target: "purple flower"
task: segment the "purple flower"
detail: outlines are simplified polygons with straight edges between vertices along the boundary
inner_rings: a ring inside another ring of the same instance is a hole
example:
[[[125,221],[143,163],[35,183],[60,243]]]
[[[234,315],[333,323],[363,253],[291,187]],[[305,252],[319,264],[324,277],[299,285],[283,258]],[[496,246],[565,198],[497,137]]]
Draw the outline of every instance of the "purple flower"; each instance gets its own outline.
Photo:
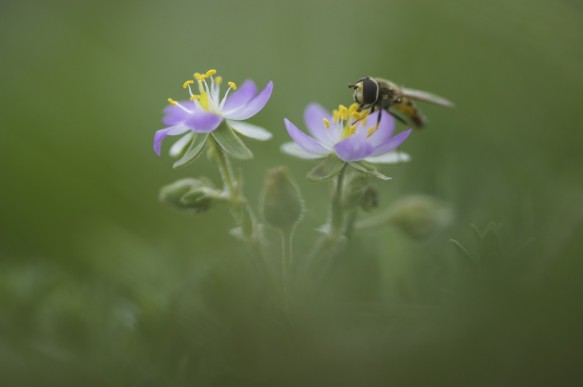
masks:
[[[295,141],[281,145],[282,151],[296,157],[307,159],[323,158],[330,154],[336,154],[338,158],[348,163],[357,162],[363,160],[374,163],[395,163],[409,161],[410,157],[407,153],[394,151],[408,138],[412,128],[393,136],[395,121],[393,117],[383,110],[380,125],[376,127],[376,114],[370,117],[357,111],[358,104],[354,104],[347,108],[342,105],[331,114],[318,104],[313,103],[307,106],[304,115],[306,126],[312,136],[304,133],[288,120],[283,119],[290,137]]]
[[[194,73],[195,80],[187,80],[182,87],[189,90],[190,100],[178,102],[168,98],[169,106],[165,107],[163,122],[167,127],[156,132],[154,138],[154,150],[159,156],[162,141],[167,136],[176,136],[188,133],[173,146],[170,153],[177,154],[187,145],[194,134],[199,133],[209,133],[217,129],[224,120],[235,131],[242,135],[259,140],[269,140],[273,135],[263,128],[242,121],[256,115],[265,105],[271,96],[274,84],[270,81],[262,91],[258,92],[255,83],[250,80],[245,81],[238,89],[234,82],[228,82],[228,88],[222,98],[220,98],[220,86],[223,79],[219,76],[214,77],[216,70],[209,70],[204,74]],[[197,84],[199,94],[194,94],[192,85]]]

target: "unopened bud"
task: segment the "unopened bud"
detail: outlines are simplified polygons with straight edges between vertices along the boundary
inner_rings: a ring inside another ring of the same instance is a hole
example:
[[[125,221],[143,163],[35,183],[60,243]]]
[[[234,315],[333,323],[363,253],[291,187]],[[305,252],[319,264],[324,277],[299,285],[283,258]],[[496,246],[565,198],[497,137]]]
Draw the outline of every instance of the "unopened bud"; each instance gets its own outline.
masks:
[[[286,230],[292,228],[301,218],[303,211],[303,201],[299,190],[294,181],[290,178],[287,167],[277,167],[268,171],[266,175],[262,207],[263,211],[263,215],[266,223],[275,228]]]
[[[404,198],[397,202],[392,207],[392,211],[391,222],[397,226],[412,237],[419,239],[427,237],[433,233],[447,226],[451,223],[453,216],[451,211],[448,207],[438,200],[429,196],[419,195]]]
[[[344,208],[348,209],[360,206],[365,211],[370,211],[378,207],[378,191],[375,187],[371,185],[370,180],[368,176],[356,175],[345,183],[345,193],[343,199],[343,204]]]
[[[161,188],[159,196],[161,202],[168,204],[177,209],[189,212],[199,213],[207,211],[211,207],[220,199],[220,192],[212,187],[212,183],[205,178],[199,179],[186,178],[177,181]]]

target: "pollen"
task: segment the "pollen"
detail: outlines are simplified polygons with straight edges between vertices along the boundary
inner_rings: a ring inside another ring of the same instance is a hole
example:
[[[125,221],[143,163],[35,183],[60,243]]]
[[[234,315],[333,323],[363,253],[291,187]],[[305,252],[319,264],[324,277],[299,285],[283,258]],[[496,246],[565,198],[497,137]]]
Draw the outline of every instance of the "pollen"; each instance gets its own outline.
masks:
[[[183,83],[183,87],[184,89],[189,88],[187,87],[191,85],[195,82],[192,80],[188,80]]]
[[[214,69],[212,69],[208,70],[205,74],[206,79],[207,78],[212,76],[216,74],[218,72]]]
[[[330,123],[328,119],[327,118],[323,118],[323,122],[325,126],[327,129],[330,128]]]
[[[215,84],[220,85],[222,83],[223,79],[221,76],[218,76],[214,78]]]
[[[168,98],[168,103],[173,106],[178,106],[178,103],[174,100],[172,98]]]
[[[348,109],[350,115],[353,116],[354,116],[354,114],[357,110],[359,106],[358,104],[354,103],[350,105]]]
[[[237,90],[237,85],[233,82],[229,81],[231,82],[228,82],[229,88],[230,86],[233,90]]]
[[[199,81],[203,81],[206,77],[205,75],[197,72],[195,73],[194,74],[194,78]]]

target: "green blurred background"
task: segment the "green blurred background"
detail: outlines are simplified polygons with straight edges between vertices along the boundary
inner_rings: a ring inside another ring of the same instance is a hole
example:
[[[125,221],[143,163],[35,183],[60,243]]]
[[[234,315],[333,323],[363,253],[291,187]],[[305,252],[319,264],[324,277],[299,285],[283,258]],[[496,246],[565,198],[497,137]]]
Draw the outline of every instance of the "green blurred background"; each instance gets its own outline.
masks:
[[[86,2],[33,0],[0,4],[1,131],[0,154],[0,363],[1,385],[254,386],[460,385],[465,386],[573,385],[580,362],[583,231],[583,117],[579,106],[583,95],[583,4],[578,0],[408,1],[92,1]],[[182,177],[206,175],[218,182],[216,167],[204,159],[176,171],[169,156],[156,157],[151,144],[167,97],[183,98],[182,82],[194,72],[212,68],[238,84],[250,77],[261,85],[272,79],[276,88],[266,108],[250,121],[273,131],[274,139],[266,144],[247,140],[256,157],[244,164],[247,195],[255,205],[267,168],[287,164],[305,195],[307,212],[296,239],[297,255],[305,254],[314,236],[312,230],[323,223],[328,205],[328,186],[303,179],[312,164],[280,154],[278,145],[288,140],[282,122],[284,116],[299,124],[306,104],[315,100],[329,108],[351,101],[346,84],[368,74],[447,96],[457,104],[455,110],[422,106],[431,123],[428,129],[414,133],[403,148],[414,157],[411,164],[385,170],[394,180],[378,184],[382,207],[410,194],[429,194],[449,204],[456,215],[451,227],[417,241],[393,227],[383,227],[356,237],[337,273],[318,296],[308,300],[289,325],[266,312],[244,249],[227,233],[233,222],[227,210],[219,208],[194,218],[170,210],[157,201],[159,187]],[[467,270],[450,237],[460,242],[472,255],[495,262]],[[473,235],[471,224],[484,231],[492,221],[499,225],[480,243]]]

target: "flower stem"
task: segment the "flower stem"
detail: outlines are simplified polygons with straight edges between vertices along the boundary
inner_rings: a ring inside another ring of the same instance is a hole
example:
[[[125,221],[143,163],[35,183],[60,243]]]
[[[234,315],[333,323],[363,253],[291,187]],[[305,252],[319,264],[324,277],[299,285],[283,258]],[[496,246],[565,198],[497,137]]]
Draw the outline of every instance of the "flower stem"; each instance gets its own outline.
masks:
[[[256,259],[256,268],[261,274],[270,287],[275,288],[276,281],[264,252],[261,240],[261,231],[256,217],[241,191],[241,182],[236,178],[227,155],[215,138],[211,134],[209,137],[209,143],[211,147],[212,158],[216,160],[218,165],[220,174],[223,181],[223,190],[228,196],[228,202],[231,208],[231,212],[241,230],[241,235],[249,250]]]
[[[343,187],[346,168],[346,164],[345,163],[337,177],[335,190],[333,194],[331,207],[330,220],[330,229],[329,238],[335,240],[339,238],[343,234],[344,220],[344,211],[342,207],[342,191]]]
[[[235,180],[230,162],[227,156],[224,151],[213,136],[211,134],[209,137],[209,142],[212,146],[212,150],[219,166],[219,170],[223,181],[225,190],[228,192],[230,200],[234,203],[240,199],[240,194],[238,191],[238,186],[235,182]]]
[[[282,281],[284,309],[289,310],[290,302],[291,295],[290,294],[292,271],[293,261],[292,246],[293,232],[293,228],[286,229],[281,229],[282,251]]]
[[[331,202],[329,228],[327,234],[320,238],[312,250],[307,261],[312,262],[319,256],[327,250],[335,245],[341,238],[344,231],[344,210],[342,204],[342,193],[346,169],[346,165],[345,163],[337,177],[335,186]]]

